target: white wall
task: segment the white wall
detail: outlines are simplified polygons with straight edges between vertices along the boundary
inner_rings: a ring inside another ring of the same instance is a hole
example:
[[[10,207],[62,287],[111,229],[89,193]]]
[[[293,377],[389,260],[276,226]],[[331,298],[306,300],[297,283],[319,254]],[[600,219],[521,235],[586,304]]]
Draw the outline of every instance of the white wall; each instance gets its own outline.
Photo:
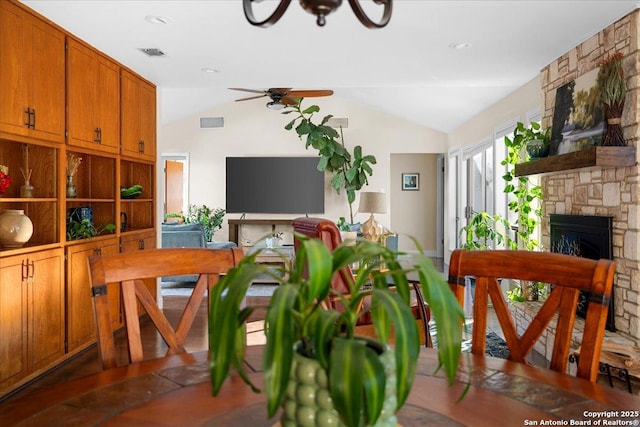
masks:
[[[261,156],[316,155],[316,151],[307,151],[295,133],[284,130],[285,126],[293,117],[266,108],[262,99],[228,104],[162,127],[158,133],[158,158],[165,152],[190,153],[189,178],[190,186],[189,203],[206,204],[211,207],[225,207],[225,157],[230,156]],[[387,203],[389,213],[375,216],[379,221],[391,229],[391,218],[398,209],[406,210],[406,206],[393,207],[391,193],[400,190],[399,184],[392,186],[391,153],[443,153],[446,149],[446,135],[387,114],[368,109],[332,95],[328,98],[306,99],[302,106],[317,104],[321,109],[318,119],[328,114],[349,119],[349,126],[344,131],[345,144],[351,148],[356,145],[363,145],[363,153],[375,155],[378,162],[369,181],[369,186],[362,190],[377,191],[383,188],[388,195]],[[344,194],[338,196],[329,185],[328,176],[326,185],[324,217],[335,221],[341,216],[348,217],[348,205]],[[199,129],[199,117],[224,117],[225,128]],[[296,215],[265,215],[251,214],[250,218],[292,218]],[[226,226],[216,234],[216,240],[226,240],[229,231]],[[163,193],[162,170],[158,170],[158,199]],[[416,235],[426,236],[426,225],[420,224],[414,230]],[[358,214],[355,219],[361,221],[367,220],[368,214]],[[238,218],[240,215],[228,214],[226,218]],[[425,246],[434,246],[431,242],[421,242]],[[357,199],[353,207],[357,211],[358,203]],[[162,212],[160,204],[157,212]]]
[[[410,153],[412,154],[391,154],[391,183],[394,190],[391,194],[391,203],[395,208],[391,220],[391,229],[399,235],[399,250],[406,251],[415,251],[415,245],[409,236],[415,237],[421,244],[424,253],[430,256],[436,256],[437,239],[436,227],[437,221],[437,189],[436,185],[437,173],[437,162],[438,154]],[[419,173],[419,191],[401,191],[401,179],[402,173]]]
[[[526,121],[526,117],[528,112],[541,108],[542,102],[542,94],[540,81],[537,77],[532,80],[517,90],[463,124],[448,134],[448,147],[464,147],[473,145],[484,139],[493,137],[495,129],[504,123],[515,120]]]

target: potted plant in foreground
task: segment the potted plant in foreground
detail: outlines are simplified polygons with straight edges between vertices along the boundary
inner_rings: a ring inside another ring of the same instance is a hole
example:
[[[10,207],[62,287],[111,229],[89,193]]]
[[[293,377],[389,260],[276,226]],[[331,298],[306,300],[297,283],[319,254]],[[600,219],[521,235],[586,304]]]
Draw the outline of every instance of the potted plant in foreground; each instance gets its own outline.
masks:
[[[342,245],[331,253],[321,240],[295,236],[301,241],[294,260],[284,267],[284,277],[272,276],[281,283],[271,298],[265,321],[266,345],[263,358],[264,386],[267,398],[268,417],[273,417],[282,406],[281,425],[300,425],[298,406],[321,402],[315,421],[350,427],[396,425],[395,412],[404,404],[413,383],[420,347],[418,329],[410,310],[410,293],[407,275],[411,270],[417,272],[437,328],[439,358],[450,383],[454,381],[461,351],[461,325],[463,313],[455,297],[444,280],[421,250],[415,255],[410,270],[401,267],[393,251],[369,241],[357,241],[354,246]],[[247,256],[214,287],[210,296],[209,332],[211,377],[214,395],[218,393],[232,365],[246,382],[250,383],[242,362],[245,344],[244,323],[254,307],[243,307],[244,296],[254,277],[259,274],[270,274],[265,266],[255,263],[256,252]],[[362,300],[367,294],[372,296],[371,313],[379,340],[356,336],[354,331]],[[350,298],[332,292],[330,281],[333,275],[356,262],[360,266],[350,287]],[[291,391],[298,389],[295,382],[302,374],[304,382],[314,378],[319,380],[319,388],[311,402],[304,402],[304,394]],[[325,308],[323,302],[327,297],[340,298],[346,309],[342,312]],[[387,346],[393,325],[395,338],[393,349]],[[390,291],[386,276],[392,277],[397,292]],[[302,403],[295,403],[294,397],[301,394]],[[387,269],[381,271],[380,264],[385,262]]]

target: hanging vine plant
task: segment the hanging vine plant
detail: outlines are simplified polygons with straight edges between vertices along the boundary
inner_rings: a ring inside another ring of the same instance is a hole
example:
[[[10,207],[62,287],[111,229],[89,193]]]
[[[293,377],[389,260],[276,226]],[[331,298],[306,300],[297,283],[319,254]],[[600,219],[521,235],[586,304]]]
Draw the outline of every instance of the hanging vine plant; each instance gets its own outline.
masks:
[[[298,115],[286,125],[285,129],[290,130],[294,129],[301,139],[305,138],[305,149],[311,147],[318,151],[320,158],[317,167],[319,171],[327,171],[334,174],[331,184],[339,195],[343,190],[346,194],[350,213],[351,224],[354,222],[352,205],[355,200],[356,192],[368,183],[368,177],[373,174],[372,165],[378,163],[373,155],[363,155],[361,146],[355,146],[351,154],[345,145],[341,127],[339,132],[326,123],[334,116],[328,114],[318,123],[313,122],[313,115],[321,110],[318,105],[313,105],[303,110],[301,106],[302,97],[298,102],[290,106],[282,114],[296,113]]]
[[[504,141],[508,151],[506,158],[500,163],[507,168],[503,177],[505,184],[504,193],[513,196],[508,205],[509,210],[517,214],[517,239],[527,250],[534,250],[540,248],[540,242],[534,238],[535,228],[540,224],[542,216],[541,202],[543,195],[541,186],[535,184],[526,176],[516,177],[515,172],[515,166],[525,160],[526,152],[524,148],[528,138],[525,136],[534,131],[543,133],[540,124],[534,122],[527,127],[519,121],[514,130],[512,139],[505,135]],[[512,239],[506,239],[509,246],[516,250],[517,242]]]

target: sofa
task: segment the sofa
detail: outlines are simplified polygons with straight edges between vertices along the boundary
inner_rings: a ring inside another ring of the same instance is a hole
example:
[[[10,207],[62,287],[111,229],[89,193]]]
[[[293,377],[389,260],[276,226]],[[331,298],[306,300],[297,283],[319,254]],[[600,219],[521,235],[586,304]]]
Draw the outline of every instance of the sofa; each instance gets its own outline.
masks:
[[[161,232],[162,236],[162,248],[189,247],[197,247],[215,249],[226,249],[238,246],[233,242],[206,242],[203,224],[198,222],[185,224],[176,222],[168,222],[162,223]],[[195,282],[198,276],[192,275],[187,276],[174,276],[161,278],[163,282]]]

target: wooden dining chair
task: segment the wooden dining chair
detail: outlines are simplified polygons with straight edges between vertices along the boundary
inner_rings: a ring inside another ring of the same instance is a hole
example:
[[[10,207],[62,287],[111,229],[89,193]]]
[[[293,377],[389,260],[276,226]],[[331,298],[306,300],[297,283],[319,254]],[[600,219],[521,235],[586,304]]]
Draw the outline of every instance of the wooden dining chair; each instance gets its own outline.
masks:
[[[598,374],[598,366],[615,270],[615,261],[602,259],[596,260],[555,253],[515,250],[489,250],[471,251],[459,249],[452,253],[449,269],[449,283],[460,303],[464,304],[465,276],[475,276],[475,295],[473,303],[472,353],[484,356],[489,296],[510,353],[509,360],[527,363],[526,357],[557,313],[557,323],[550,364],[550,369],[564,373],[567,369],[577,304],[580,291],[590,292],[576,375],[594,382]],[[540,282],[550,284],[551,291],[524,333],[518,334],[498,279]]]
[[[310,217],[300,217],[292,221],[293,229],[295,233],[322,240],[331,252],[343,242],[336,224],[329,220]],[[430,317],[430,311],[423,298],[419,283],[412,281],[416,296],[415,302],[411,308],[419,328],[422,343],[429,348],[432,344],[428,324]],[[354,281],[352,271],[348,268],[344,268],[331,278],[331,288],[340,294],[347,295],[351,291],[348,284]],[[362,305],[363,315],[359,317],[355,331],[361,335],[374,335],[375,333],[371,317],[367,309],[370,304],[370,298],[365,298]],[[340,311],[341,302],[339,298],[330,298],[327,302],[333,309]],[[296,249],[299,243],[298,239],[293,239]]]
[[[139,362],[143,360],[143,350],[140,329],[140,314],[138,308],[138,301],[168,346],[167,354],[178,354],[186,352],[184,344],[204,295],[218,282],[220,275],[237,265],[243,255],[242,249],[169,248],[142,250],[135,253],[123,253],[103,256],[97,255],[88,258],[100,357],[104,369],[117,367],[117,357],[106,284],[119,283],[121,292],[128,346],[129,363]],[[151,294],[141,279],[188,275],[195,275],[199,276],[176,328],[173,328],[156,302],[155,296]]]

